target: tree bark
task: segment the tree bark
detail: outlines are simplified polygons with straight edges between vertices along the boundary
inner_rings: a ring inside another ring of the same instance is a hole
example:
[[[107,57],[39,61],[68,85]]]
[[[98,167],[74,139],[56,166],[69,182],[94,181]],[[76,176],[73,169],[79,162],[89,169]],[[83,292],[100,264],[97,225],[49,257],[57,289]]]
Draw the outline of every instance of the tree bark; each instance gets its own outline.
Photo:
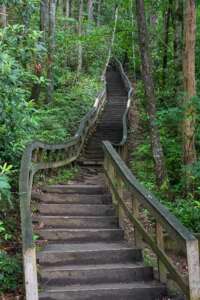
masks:
[[[111,58],[113,46],[115,41],[116,32],[118,19],[119,13],[119,8],[120,7],[116,6],[115,11],[115,17],[114,26],[112,34],[112,39],[111,37],[110,45],[108,53],[108,55],[105,68],[103,73],[105,76],[107,68],[109,64]]]
[[[182,131],[183,133],[183,157],[184,163],[186,167],[190,166],[195,163],[197,159],[195,145],[195,124],[196,114],[194,104],[192,103],[192,99],[196,94],[195,66],[195,54],[196,32],[196,17],[195,0],[187,0],[186,3],[184,18],[184,44],[183,67],[183,72],[184,78],[183,82],[185,94],[183,101],[184,114]],[[190,171],[186,176],[187,181],[190,181],[189,176]]]
[[[88,0],[88,20],[89,22],[93,22],[94,17],[93,14],[93,9],[94,1],[92,0]]]
[[[170,19],[171,15],[171,1],[169,0],[169,2],[167,10],[165,13],[164,18],[164,40],[163,57],[163,69],[162,82],[163,86],[165,86],[166,76],[168,60],[168,52],[169,34]]]
[[[175,0],[174,15],[173,15],[174,35],[174,66],[175,91],[175,95],[179,95],[178,94],[183,88],[183,75],[182,77],[183,71],[183,63],[182,65],[183,59],[183,1],[181,0]]]
[[[80,0],[79,12],[79,16],[78,33],[79,38],[78,49],[78,58],[77,75],[79,76],[82,70],[83,60],[83,51],[82,44],[80,40],[82,36],[82,29],[83,13],[83,0]]]
[[[68,18],[71,16],[71,1],[69,0],[63,0],[63,15]]]
[[[54,84],[53,79],[53,63],[55,51],[55,38],[56,18],[56,6],[57,0],[50,0],[49,3],[49,27],[48,46],[48,58],[47,77],[49,81],[49,82],[47,86],[47,101],[48,103],[52,101],[53,97]]]
[[[0,27],[1,27],[5,28],[7,25],[7,10],[6,5],[2,4],[1,6],[0,4]]]
[[[101,24],[101,3],[102,5],[101,0],[98,1],[97,12],[97,26],[99,27]]]
[[[145,91],[148,103],[147,104],[147,109],[149,120],[149,125],[151,140],[152,151],[155,164],[155,168],[157,181],[158,186],[162,186],[167,183],[167,174],[165,166],[164,157],[162,146],[160,140],[159,129],[156,123],[156,102],[152,72],[152,65],[150,53],[149,48],[149,39],[146,22],[145,15],[144,0],[136,0],[136,11],[138,27],[138,32],[140,51],[141,55],[142,67],[142,72]]]
[[[49,0],[41,0],[40,5],[40,29],[43,33],[43,36],[45,42],[46,40],[48,35],[49,27]]]

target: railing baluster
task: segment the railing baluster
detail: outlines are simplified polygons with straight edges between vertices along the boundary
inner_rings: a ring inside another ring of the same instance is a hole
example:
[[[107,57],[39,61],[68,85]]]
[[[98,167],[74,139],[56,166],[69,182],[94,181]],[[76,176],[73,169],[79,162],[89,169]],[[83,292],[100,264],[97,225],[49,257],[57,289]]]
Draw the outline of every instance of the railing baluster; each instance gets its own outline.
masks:
[[[139,209],[140,205],[139,202],[136,197],[133,196],[132,199],[132,208],[133,214],[136,220],[137,219],[138,221],[139,217]],[[134,229],[135,245],[140,248],[143,248],[143,241],[141,235],[135,227]]]
[[[157,245],[160,249],[164,251],[165,250],[164,241],[164,236],[163,229],[159,222],[156,222],[156,239]],[[166,269],[161,260],[158,257],[158,265],[159,277],[161,282],[166,283],[167,281],[167,274]]]

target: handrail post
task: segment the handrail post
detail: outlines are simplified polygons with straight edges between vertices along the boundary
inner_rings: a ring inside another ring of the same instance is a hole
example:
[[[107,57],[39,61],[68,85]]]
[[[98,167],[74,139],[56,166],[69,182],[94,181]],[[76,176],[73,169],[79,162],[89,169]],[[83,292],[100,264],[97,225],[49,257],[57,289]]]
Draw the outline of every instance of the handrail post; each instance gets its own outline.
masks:
[[[116,175],[116,182],[118,194],[121,199],[123,199],[124,195],[124,188],[123,190],[124,186],[123,181],[121,180],[119,176]],[[119,224],[123,229],[123,211],[121,207],[119,201],[118,204],[118,212]]]
[[[164,236],[163,229],[160,223],[158,222],[156,222],[156,241],[159,248],[164,251]],[[158,260],[158,264],[159,278],[161,282],[166,283],[167,281],[167,274],[166,269],[161,260],[159,258]]]
[[[187,241],[186,244],[187,256],[189,283],[189,294],[190,300],[199,300],[200,298],[200,269],[199,254],[199,250],[198,241],[197,239],[192,241]]]
[[[133,214],[136,220],[137,219],[139,218],[139,205],[140,207],[138,200],[134,197],[132,195],[132,208]],[[142,238],[140,234],[136,228],[137,227],[134,227],[134,231],[135,245],[140,248],[143,248],[143,243]]]
[[[30,248],[23,251],[24,269],[25,282],[26,300],[38,300],[38,286],[37,273],[36,254],[36,248],[34,247],[32,248]]]

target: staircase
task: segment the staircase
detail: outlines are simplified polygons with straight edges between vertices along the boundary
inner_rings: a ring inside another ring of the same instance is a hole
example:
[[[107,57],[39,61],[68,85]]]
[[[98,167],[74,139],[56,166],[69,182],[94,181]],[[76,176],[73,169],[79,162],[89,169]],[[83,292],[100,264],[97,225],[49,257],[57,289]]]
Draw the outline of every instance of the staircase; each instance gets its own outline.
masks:
[[[127,242],[124,238],[124,231],[120,228],[118,218],[112,203],[112,198],[106,187],[102,169],[98,163],[103,161],[102,140],[108,140],[114,143],[119,143],[122,138],[123,129],[122,118],[127,102],[127,93],[120,74],[112,66],[107,72],[107,104],[95,129],[88,139],[83,157],[93,162],[93,166],[88,167],[82,166],[81,172],[82,177],[70,184],[44,187],[40,193],[36,193],[31,196],[38,204],[38,213],[34,215],[34,232],[39,235],[42,242],[37,252],[39,286],[40,290],[39,299],[44,300],[126,300],[144,300],[162,299],[166,294],[166,287],[154,279],[153,268],[145,266],[143,262],[142,250]]]
[[[126,89],[125,88],[119,72],[113,67],[110,67],[107,72],[106,79],[109,84],[107,84],[107,102],[101,117],[93,133],[88,140],[85,149],[84,157],[84,161],[91,161],[102,162],[103,158],[102,141],[104,140],[108,140],[112,143],[118,143],[122,140],[123,127],[122,120],[124,112],[126,108],[128,98]]]
[[[166,287],[154,280],[153,271],[152,267],[145,267],[143,263],[142,251],[129,244],[124,239],[124,232],[119,226],[117,217],[111,201],[111,196],[106,189],[104,185],[94,185],[81,183],[63,186],[51,186],[44,188],[42,194],[36,194],[32,197],[39,200],[38,208],[39,213],[34,219],[37,224],[35,230],[46,243],[42,250],[38,252],[40,295],[41,300],[86,300],[106,299],[125,300],[132,299],[136,300],[151,299],[162,299],[161,296],[166,294]]]

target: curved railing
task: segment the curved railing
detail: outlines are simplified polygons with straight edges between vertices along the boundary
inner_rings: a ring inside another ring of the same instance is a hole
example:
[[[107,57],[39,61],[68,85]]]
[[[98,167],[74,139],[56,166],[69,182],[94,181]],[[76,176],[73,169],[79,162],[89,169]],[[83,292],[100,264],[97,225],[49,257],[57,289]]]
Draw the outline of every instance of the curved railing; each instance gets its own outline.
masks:
[[[53,145],[37,141],[31,142],[25,149],[22,158],[20,171],[19,186],[20,207],[22,235],[23,249],[24,271],[25,280],[26,298],[28,300],[38,300],[38,286],[37,277],[36,254],[33,232],[31,206],[31,193],[34,174],[40,170],[56,168],[66,165],[76,160],[79,156],[84,144],[89,131],[93,127],[97,120],[100,113],[104,106],[106,99],[106,92],[105,71],[103,77],[103,82],[104,86],[102,91],[97,97],[93,107],[82,120],[78,130],[74,137],[65,144],[53,144]]]
[[[122,158],[125,160],[127,159],[127,155],[128,151],[127,147],[128,131],[129,113],[131,105],[132,99],[133,101],[133,96],[134,90],[132,85],[128,77],[125,72],[121,63],[116,57],[115,59],[115,65],[117,68],[120,74],[127,92],[128,96],[127,105],[123,115],[122,121],[123,127],[123,133],[121,141],[117,144],[113,144]]]

